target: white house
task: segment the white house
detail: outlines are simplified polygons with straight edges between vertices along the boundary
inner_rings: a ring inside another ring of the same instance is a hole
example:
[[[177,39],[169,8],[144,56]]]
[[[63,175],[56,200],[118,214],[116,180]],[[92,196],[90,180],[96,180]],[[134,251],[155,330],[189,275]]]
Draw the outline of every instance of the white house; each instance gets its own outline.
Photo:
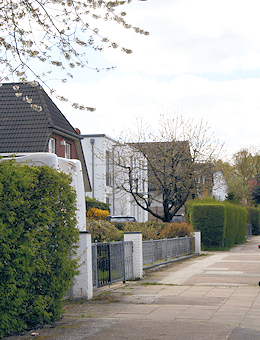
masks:
[[[138,222],[144,222],[148,220],[148,213],[138,206],[131,194],[122,189],[120,184],[124,184],[124,188],[129,179],[123,166],[119,166],[119,155],[123,158],[123,162],[133,162],[133,152],[130,146],[120,144],[115,140],[104,134],[92,134],[90,135],[80,135],[83,137],[82,144],[85,159],[87,164],[90,181],[92,189],[92,192],[86,193],[89,197],[97,199],[110,205],[111,215],[123,215],[134,216]],[[143,170],[138,172],[139,182],[139,186],[143,186],[143,190],[145,191],[144,185],[147,185],[147,171]],[[135,157],[134,161],[138,161],[138,164],[142,164],[143,160]]]

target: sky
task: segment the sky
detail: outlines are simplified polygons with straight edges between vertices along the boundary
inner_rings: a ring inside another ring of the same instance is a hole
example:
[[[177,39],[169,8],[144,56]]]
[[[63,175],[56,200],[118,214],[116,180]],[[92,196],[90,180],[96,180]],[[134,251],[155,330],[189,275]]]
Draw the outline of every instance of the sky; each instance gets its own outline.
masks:
[[[122,46],[134,50],[129,56],[118,49],[107,48],[103,53],[89,51],[89,67],[103,67],[116,66],[116,70],[97,72],[89,69],[85,69],[75,74],[74,78],[66,84],[55,83],[55,87],[59,93],[66,95],[72,100],[96,108],[95,112],[78,111],[66,104],[53,100],[73,126],[79,128],[82,134],[104,133],[114,138],[125,129],[134,126],[137,118],[156,126],[161,113],[172,117],[181,116],[206,121],[230,155],[244,147],[260,147],[260,128],[259,124],[260,100],[260,24],[257,0],[240,1],[226,0],[211,1],[205,0],[153,0],[141,1],[133,0],[131,4],[122,7],[127,14],[125,20],[134,26],[137,26],[149,32],[149,36],[137,34],[132,30],[127,30],[115,23],[97,22],[101,35],[108,37]]]

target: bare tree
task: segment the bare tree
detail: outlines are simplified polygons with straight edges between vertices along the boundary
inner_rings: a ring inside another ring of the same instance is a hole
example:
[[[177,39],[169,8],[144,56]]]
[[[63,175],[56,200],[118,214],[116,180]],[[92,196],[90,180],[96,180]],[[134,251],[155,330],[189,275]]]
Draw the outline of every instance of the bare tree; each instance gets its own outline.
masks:
[[[215,137],[207,123],[201,120],[198,124],[193,120],[186,120],[182,117],[174,118],[168,118],[161,115],[158,129],[154,131],[150,125],[144,125],[142,122],[138,123],[135,131],[131,130],[125,131],[120,138],[120,142],[118,146],[114,146],[115,151],[114,158],[114,166],[116,170],[114,178],[115,187],[120,189],[131,195],[136,204],[156,218],[166,222],[170,222],[172,218],[184,204],[189,197],[196,197],[202,194],[209,193],[212,187],[212,179],[214,163],[223,147]]]
[[[126,14],[124,5],[129,4],[131,0],[123,1],[85,0],[60,0],[56,1],[50,0],[1,0],[0,5],[0,28],[1,32],[0,43],[0,82],[12,80],[16,82],[36,81],[43,85],[47,86],[46,76],[54,71],[54,78],[61,78],[62,83],[66,83],[68,79],[73,77],[76,68],[91,68],[97,71],[102,70],[92,65],[87,53],[90,49],[99,52],[107,48],[120,48],[124,53],[131,54],[131,50],[112,41],[107,37],[101,35],[98,26],[100,20],[116,22],[126,29],[132,29],[137,33],[147,35],[149,33],[137,27],[133,27],[125,21]],[[75,103],[71,103],[73,107],[92,111],[93,108]],[[57,95],[60,100],[69,101],[65,97]],[[108,70],[114,67],[102,68]],[[51,93],[56,92],[50,88]]]

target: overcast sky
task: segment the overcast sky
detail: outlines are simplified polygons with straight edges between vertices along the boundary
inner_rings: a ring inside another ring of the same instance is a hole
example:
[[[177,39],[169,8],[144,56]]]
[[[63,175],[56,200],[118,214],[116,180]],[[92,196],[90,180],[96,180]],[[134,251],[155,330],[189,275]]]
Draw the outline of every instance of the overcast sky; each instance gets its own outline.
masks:
[[[131,56],[109,47],[104,53],[89,53],[89,65],[95,67],[118,66],[114,71],[96,73],[90,70],[84,70],[66,85],[59,85],[55,87],[73,100],[96,108],[95,113],[75,111],[67,103],[55,102],[74,127],[78,127],[82,134],[103,133],[114,136],[141,117],[155,125],[161,113],[169,115],[179,115],[202,118],[207,121],[230,154],[243,147],[260,145],[260,128],[259,123],[260,101],[260,24],[257,0],[238,1],[232,0],[209,1],[205,0],[154,0],[140,1],[134,0],[124,8],[127,13],[125,20],[150,32],[149,36],[139,35],[116,24],[108,24],[99,20],[100,34],[108,37],[122,46],[133,50]]]

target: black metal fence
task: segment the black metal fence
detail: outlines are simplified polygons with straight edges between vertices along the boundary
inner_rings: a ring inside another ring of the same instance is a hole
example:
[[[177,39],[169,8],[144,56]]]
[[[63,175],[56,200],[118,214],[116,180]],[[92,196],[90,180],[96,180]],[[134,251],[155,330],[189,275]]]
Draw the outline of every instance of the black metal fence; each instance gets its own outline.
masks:
[[[181,256],[189,255],[195,253],[195,237],[184,237],[178,238],[158,240],[143,241],[143,260],[144,268],[148,265],[152,266],[156,263],[171,260],[169,259],[177,258]]]
[[[92,261],[93,283],[93,287],[96,288],[109,284],[120,281],[125,281],[133,277],[133,241],[117,241],[119,242],[93,243],[92,246]]]

